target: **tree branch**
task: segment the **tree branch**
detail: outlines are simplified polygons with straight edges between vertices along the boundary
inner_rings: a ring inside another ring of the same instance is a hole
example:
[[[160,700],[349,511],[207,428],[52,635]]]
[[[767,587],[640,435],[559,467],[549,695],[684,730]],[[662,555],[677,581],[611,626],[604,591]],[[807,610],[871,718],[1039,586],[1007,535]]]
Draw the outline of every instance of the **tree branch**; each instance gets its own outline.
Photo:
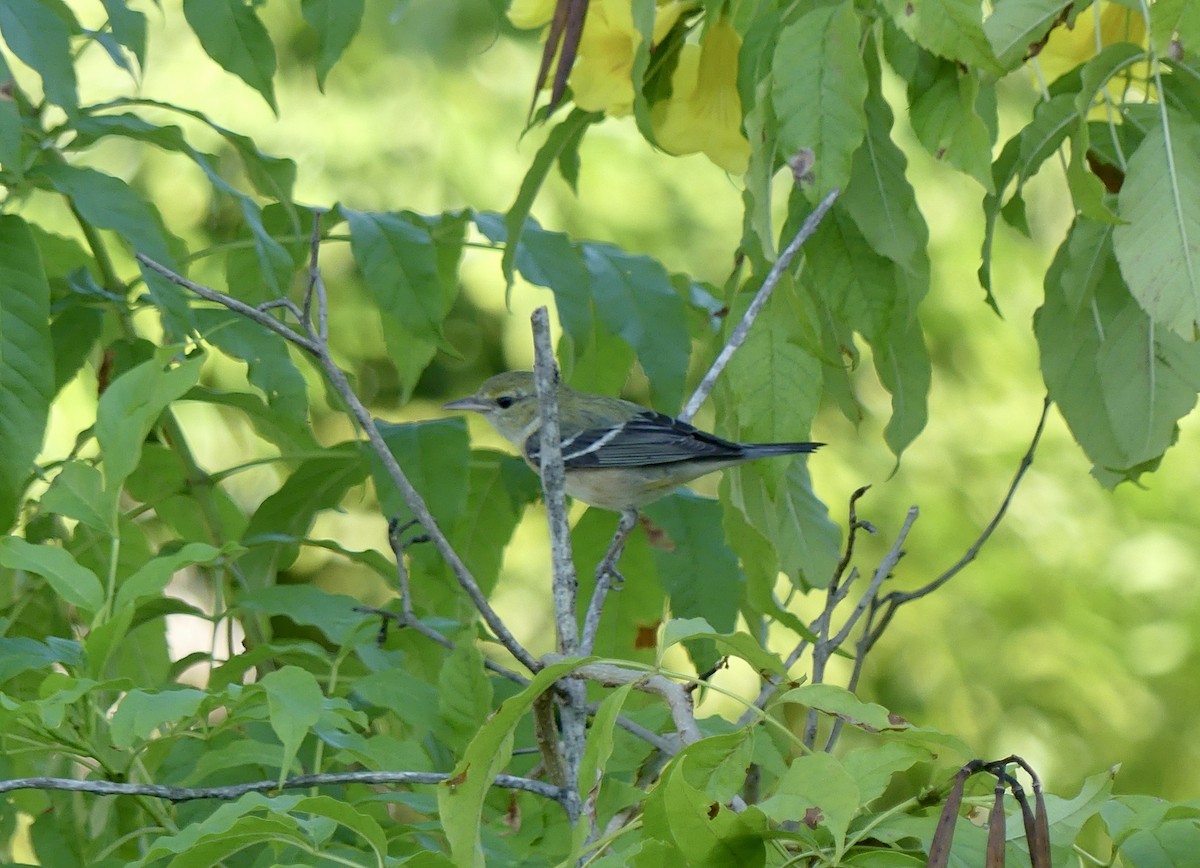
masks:
[[[713,389],[718,378],[734,354],[745,341],[752,325],[803,244],[814,234],[826,214],[841,192],[835,187],[807,217],[794,237],[774,264],[745,313],[685,406],[678,418],[689,423]]]
[[[539,671],[541,664],[517,640],[492,608],[475,579],[440,528],[421,496],[412,485],[387,446],[372,417],[350,385],[346,375],[333,360],[327,341],[321,339],[309,320],[300,323],[308,334],[301,335],[262,311],[223,293],[193,282],[138,252],[137,259],[169,280],[201,297],[222,305],[269,329],[310,354],[315,360],[366,436],[370,445],[411,512],[424,529],[489,628],[512,655],[531,671]],[[317,294],[318,322],[324,322],[326,316],[320,309],[324,294]]]
[[[531,318],[535,356],[534,374],[540,418],[538,431],[540,475],[549,526],[553,570],[552,591],[558,653],[568,657],[579,654],[579,641],[576,617],[577,579],[573,562],[565,492],[565,470],[562,458],[558,400],[558,373],[550,340],[548,309],[543,306],[535,310]],[[573,792],[578,792],[578,778],[586,745],[587,706],[585,684],[577,678],[566,678],[560,684],[559,700],[563,745],[563,758],[547,757],[547,768],[561,767],[565,773],[565,786]],[[578,803],[574,803],[568,808],[573,822],[578,819]],[[541,739],[543,746],[550,747],[549,739]]]
[[[265,780],[224,786],[202,787],[180,787],[160,785],[93,781],[51,777],[34,777],[0,780],[0,793],[24,789],[60,790],[105,795],[149,796],[175,802],[203,799],[232,800],[252,792],[264,792],[342,784],[379,784],[386,785],[441,784],[450,778],[448,773],[402,771],[396,772],[357,771],[294,776],[283,781]],[[493,786],[526,791],[563,803],[567,796],[566,790],[545,782],[516,776],[500,774],[496,776]]]

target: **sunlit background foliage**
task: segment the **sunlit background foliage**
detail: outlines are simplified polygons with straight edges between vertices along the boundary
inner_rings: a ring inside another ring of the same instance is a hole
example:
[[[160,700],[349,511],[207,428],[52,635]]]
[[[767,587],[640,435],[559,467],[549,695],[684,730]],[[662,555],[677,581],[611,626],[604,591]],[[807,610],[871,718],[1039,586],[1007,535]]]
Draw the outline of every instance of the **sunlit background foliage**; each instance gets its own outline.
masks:
[[[1023,754],[1043,773],[1049,789],[1069,795],[1085,776],[1120,763],[1116,790],[1196,798],[1200,748],[1198,553],[1200,549],[1196,424],[1189,418],[1158,471],[1109,492],[1089,475],[1090,464],[1052,410],[1047,435],[1004,523],[974,564],[941,592],[903,611],[876,650],[859,693],[912,720],[962,737],[981,755]],[[540,47],[536,30],[519,31],[505,18],[502,1],[424,2],[368,2],[365,23],[320,95],[308,62],[317,46],[294,4],[269,3],[260,10],[280,51],[276,116],[260,96],[206,60],[178,14],[148,9],[155,57],[142,84],[143,96],[187,104],[298,164],[297,200],[367,209],[507,209],[545,130],[524,128]],[[900,113],[897,136],[906,146],[910,179],[929,223],[933,286],[921,312],[934,369],[927,426],[898,463],[883,441],[889,401],[865,359],[855,372],[868,415],[854,426],[834,406],[823,409],[812,436],[831,445],[809,464],[817,492],[840,522],[851,490],[872,485],[859,511],[881,530],[860,551],[879,557],[912,503],[922,511],[894,580],[899,586],[925,582],[961,556],[993,514],[1032,435],[1044,394],[1030,321],[1041,300],[1040,278],[1071,218],[1061,172],[1045,171],[1026,188],[1033,241],[1000,227],[993,287],[999,315],[988,306],[978,280],[983,188],[920,148]],[[610,241],[719,286],[731,271],[742,219],[739,183],[721,168],[736,168],[737,150],[677,157],[649,148],[627,116],[606,119],[583,140],[577,192],[552,176],[533,210],[542,225],[581,238]],[[330,244],[322,259],[332,289],[334,345],[376,414],[392,420],[429,419],[492,372],[531,364],[527,313],[551,294],[519,282],[507,300],[497,251],[468,249],[461,272],[463,291],[444,330],[459,356],[440,353],[417,380],[390,359],[344,247]],[[95,163],[141,187],[158,204],[169,227],[198,248],[219,235],[225,215],[199,171],[170,155],[116,142],[94,152]],[[549,614],[542,513],[531,507],[505,564],[497,608],[534,651],[546,650]],[[212,470],[261,446],[238,421],[198,406],[182,415],[199,458]],[[87,367],[57,401],[45,455],[63,455],[94,411],[96,381]],[[331,555],[308,552],[290,577],[382,601],[387,591]],[[324,517],[314,535],[385,548],[383,520],[366,497],[360,507]],[[1027,116],[1039,92],[1034,77],[1013,76],[1000,93],[1000,141]],[[127,90],[129,80],[92,46],[79,81],[89,101]],[[1052,62],[1073,64],[1094,49],[1085,12],[1073,33],[1058,33],[1038,58],[1047,79]],[[229,480],[238,502],[252,507],[278,484],[269,465]],[[342,416],[332,413],[317,420],[318,437],[328,444],[352,434]],[[243,382],[241,366],[213,358],[205,374],[215,384]],[[34,199],[29,212],[68,231],[67,216]],[[718,675],[718,682],[747,691],[744,671]],[[196,143],[220,153],[221,144],[197,126]],[[737,707],[713,696],[703,710],[737,712]],[[645,382],[633,381],[625,394],[649,402]],[[81,0],[71,4],[84,21],[99,11]],[[496,444],[489,432],[471,423],[476,442]],[[202,260],[191,272],[201,282],[210,277]],[[1105,16],[1124,13],[1120,4],[1105,3]]]

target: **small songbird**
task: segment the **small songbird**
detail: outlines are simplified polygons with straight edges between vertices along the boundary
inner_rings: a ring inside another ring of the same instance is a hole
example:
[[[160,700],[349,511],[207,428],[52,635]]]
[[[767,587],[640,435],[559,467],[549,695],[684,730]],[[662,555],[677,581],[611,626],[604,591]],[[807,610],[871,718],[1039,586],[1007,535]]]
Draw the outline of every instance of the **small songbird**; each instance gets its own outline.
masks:
[[[689,424],[622,399],[577,392],[560,383],[557,394],[567,494],[588,504],[628,514],[698,477],[742,462],[765,457],[812,452],[824,444],[813,442],[738,444],[702,431]],[[513,371],[496,375],[485,381],[474,395],[446,403],[445,409],[478,411],[504,437],[515,445],[535,471],[539,470],[540,414],[532,371]]]

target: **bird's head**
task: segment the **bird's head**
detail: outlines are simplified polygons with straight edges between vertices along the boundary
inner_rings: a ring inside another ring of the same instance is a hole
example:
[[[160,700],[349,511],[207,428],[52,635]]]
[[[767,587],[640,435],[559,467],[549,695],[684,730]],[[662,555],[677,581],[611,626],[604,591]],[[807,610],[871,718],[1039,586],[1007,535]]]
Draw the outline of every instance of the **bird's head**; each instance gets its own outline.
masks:
[[[444,410],[467,410],[480,413],[503,437],[521,446],[537,424],[539,413],[533,374],[528,371],[509,371],[494,376],[483,382],[475,394],[444,404]]]

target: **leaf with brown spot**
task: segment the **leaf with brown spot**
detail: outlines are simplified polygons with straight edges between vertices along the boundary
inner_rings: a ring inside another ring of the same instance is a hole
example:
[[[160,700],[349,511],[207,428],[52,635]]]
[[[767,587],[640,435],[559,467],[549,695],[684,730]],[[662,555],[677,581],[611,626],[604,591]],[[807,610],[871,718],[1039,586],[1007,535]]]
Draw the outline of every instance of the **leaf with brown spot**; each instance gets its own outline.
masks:
[[[800,821],[810,828],[814,829],[821,824],[824,818],[823,814],[819,807],[814,806],[807,809]]]
[[[639,517],[640,523],[646,535],[647,541],[651,547],[664,551],[671,552],[675,550],[675,546],[674,542],[662,527],[652,522],[644,515]]]
[[[638,626],[634,644],[635,649],[654,649],[657,645],[657,638],[659,626],[661,625],[661,620],[657,620],[650,624]]]

